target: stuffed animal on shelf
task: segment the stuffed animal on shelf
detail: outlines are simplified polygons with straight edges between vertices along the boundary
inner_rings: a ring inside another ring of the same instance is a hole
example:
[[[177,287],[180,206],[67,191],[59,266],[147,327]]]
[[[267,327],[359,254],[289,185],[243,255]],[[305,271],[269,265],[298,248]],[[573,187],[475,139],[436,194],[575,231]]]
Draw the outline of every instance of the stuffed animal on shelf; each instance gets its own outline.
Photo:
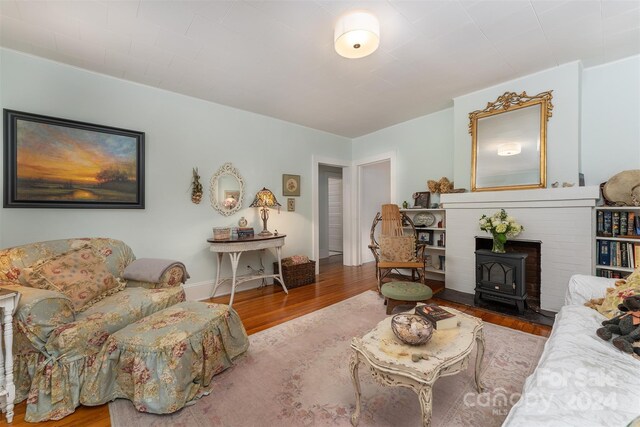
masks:
[[[601,338],[607,341],[611,339],[614,333],[619,336],[613,339],[612,343],[618,349],[627,353],[634,353],[640,356],[640,347],[634,347],[634,342],[640,342],[640,295],[633,295],[625,298],[618,308],[623,313],[610,319],[602,322],[603,327],[598,329],[595,333]]]

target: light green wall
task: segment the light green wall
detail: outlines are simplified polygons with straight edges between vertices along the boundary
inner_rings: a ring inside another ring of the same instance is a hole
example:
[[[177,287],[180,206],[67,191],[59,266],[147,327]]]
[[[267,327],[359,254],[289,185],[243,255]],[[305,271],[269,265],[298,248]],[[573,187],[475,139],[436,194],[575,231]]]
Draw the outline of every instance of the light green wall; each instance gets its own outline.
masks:
[[[230,218],[220,216],[209,207],[208,192],[200,205],[191,204],[188,189],[192,167],[198,166],[207,191],[209,178],[224,162],[231,161],[245,177],[248,199],[263,186],[271,187],[281,199],[281,174],[301,174],[302,194],[296,201],[296,212],[272,213],[268,227],[288,234],[285,256],[296,253],[311,255],[311,156],[317,156],[356,161],[382,153],[394,152],[396,156],[396,202],[411,201],[412,192],[426,190],[426,181],[444,176],[456,180],[456,187],[468,187],[470,170],[470,138],[467,132],[468,112],[481,107],[506,90],[536,92],[554,89],[554,115],[550,123],[549,183],[558,180],[576,181],[578,168],[585,173],[587,184],[597,184],[620,170],[640,168],[640,56],[583,70],[578,63],[568,64],[457,98],[454,107],[408,121],[352,140],[259,115],[94,73],[8,50],[2,49],[0,53],[0,105],[5,108],[137,130],[146,131],[146,210],[0,209],[0,247],[28,242],[77,236],[108,236],[122,239],[131,245],[138,256],[177,258],[187,262],[194,282],[210,280],[214,276],[213,259],[205,241],[214,226],[234,225],[242,215],[256,228],[260,227],[257,211],[246,208]],[[255,267],[256,259],[243,259],[241,267],[249,260]]]
[[[582,167],[587,185],[597,185],[607,180],[613,175],[624,170],[640,168],[640,55],[619,61],[583,70],[582,113],[581,131],[582,139],[582,149],[581,153]]]
[[[454,139],[455,143],[454,160],[454,175],[457,185],[467,189],[471,188],[471,136],[468,130],[470,112],[484,109],[488,102],[492,102],[506,92],[515,92],[519,94],[524,91],[529,95],[535,95],[541,92],[553,90],[553,115],[548,122],[547,129],[547,186],[556,181],[577,183],[579,170],[580,93],[579,89],[581,66],[578,61],[519,78],[488,88],[458,97],[454,99]]]
[[[379,154],[392,151],[396,151],[396,203],[402,203],[405,199],[411,205],[413,201],[411,195],[417,191],[427,191],[427,180],[432,179],[437,180],[444,176],[453,179],[453,109],[446,109],[435,113],[421,117],[354,139],[352,147],[352,157],[355,161]],[[438,202],[437,198],[432,198],[432,202]]]
[[[214,258],[206,242],[213,226],[235,225],[242,215],[256,228],[261,229],[256,209],[247,207],[230,217],[223,217],[210,207],[208,192],[210,178],[223,163],[231,161],[243,176],[246,184],[247,206],[257,191],[264,186],[273,190],[284,205],[286,198],[282,196],[282,173],[301,175],[301,196],[296,199],[296,212],[272,212],[268,227],[288,235],[283,255],[312,254],[311,237],[311,181],[312,155],[348,160],[352,156],[349,139],[244,111],[105,76],[8,50],[2,49],[0,53],[0,105],[5,108],[146,132],[146,210],[2,209],[0,228],[0,247],[52,239],[87,236],[106,236],[125,240],[139,257],[160,257],[180,259],[188,266],[193,282],[213,280]],[[198,166],[205,188],[205,197],[200,205],[191,204],[189,188],[193,166]],[[250,263],[257,267],[257,259],[242,256],[241,269]],[[263,261],[270,272],[272,256],[267,255]]]

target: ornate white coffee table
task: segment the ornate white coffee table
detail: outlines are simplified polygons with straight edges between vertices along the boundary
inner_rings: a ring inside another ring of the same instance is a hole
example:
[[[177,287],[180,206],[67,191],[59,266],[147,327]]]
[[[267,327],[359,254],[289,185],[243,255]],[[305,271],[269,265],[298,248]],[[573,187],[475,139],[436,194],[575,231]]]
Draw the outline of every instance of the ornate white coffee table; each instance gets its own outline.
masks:
[[[482,393],[483,389],[480,379],[480,369],[484,353],[483,321],[479,319],[447,307],[460,321],[459,327],[447,330],[435,331],[430,341],[422,346],[412,346],[404,344],[396,338],[391,329],[391,316],[384,319],[376,327],[361,338],[353,338],[351,345],[353,351],[350,360],[350,370],[356,394],[356,407],[351,419],[352,425],[357,426],[361,408],[361,396],[358,369],[360,362],[368,366],[374,379],[382,385],[410,388],[417,393],[421,407],[423,426],[429,426],[431,421],[432,407],[432,386],[439,377],[453,375],[467,368],[473,347],[477,342],[477,352],[475,364],[475,380],[477,391]],[[412,358],[413,354],[424,355],[429,359],[422,358],[413,363]]]

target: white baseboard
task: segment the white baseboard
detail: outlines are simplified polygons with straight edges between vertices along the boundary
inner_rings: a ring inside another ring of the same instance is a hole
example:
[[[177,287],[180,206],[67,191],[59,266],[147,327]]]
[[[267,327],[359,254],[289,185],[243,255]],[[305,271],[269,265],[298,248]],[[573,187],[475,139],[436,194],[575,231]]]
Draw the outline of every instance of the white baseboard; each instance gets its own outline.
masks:
[[[213,279],[208,281],[198,282],[184,284],[183,286],[186,295],[186,299],[190,301],[199,301],[209,299],[213,290],[214,284]],[[236,292],[259,287],[261,284],[261,280],[254,280],[254,281],[242,283],[236,287]],[[229,295],[231,291],[230,283],[228,281],[219,286],[215,296]]]
[[[186,295],[186,299],[190,301],[199,301],[204,300],[210,298],[211,294],[213,290],[214,281],[208,281],[199,282],[184,284],[183,286]],[[220,295],[222,295],[224,290],[226,294],[230,293],[229,287],[227,285],[227,289],[223,289],[225,285],[222,285],[217,292]]]

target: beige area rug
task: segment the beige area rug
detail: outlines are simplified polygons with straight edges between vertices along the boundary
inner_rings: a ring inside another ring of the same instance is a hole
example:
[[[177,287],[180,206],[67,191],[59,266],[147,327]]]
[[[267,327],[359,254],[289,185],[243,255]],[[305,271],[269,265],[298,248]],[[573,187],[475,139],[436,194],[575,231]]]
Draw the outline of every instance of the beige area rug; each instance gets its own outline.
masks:
[[[356,398],[348,370],[351,337],[364,334],[385,316],[382,301],[374,291],[368,291],[350,299],[250,336],[250,347],[246,355],[237,360],[236,366],[214,377],[211,393],[175,414],[161,416],[138,413],[128,400],[118,400],[109,404],[112,425],[132,427],[220,426],[348,426]],[[482,368],[486,392],[476,395],[473,381],[474,363],[469,363],[469,369],[456,375],[439,379],[434,386],[432,426],[500,426],[512,405],[517,401],[525,379],[535,368],[546,339],[490,324],[485,324],[486,351]],[[360,369],[363,406],[359,426],[420,426],[420,408],[416,394],[408,389],[383,387],[374,382],[367,369]]]

